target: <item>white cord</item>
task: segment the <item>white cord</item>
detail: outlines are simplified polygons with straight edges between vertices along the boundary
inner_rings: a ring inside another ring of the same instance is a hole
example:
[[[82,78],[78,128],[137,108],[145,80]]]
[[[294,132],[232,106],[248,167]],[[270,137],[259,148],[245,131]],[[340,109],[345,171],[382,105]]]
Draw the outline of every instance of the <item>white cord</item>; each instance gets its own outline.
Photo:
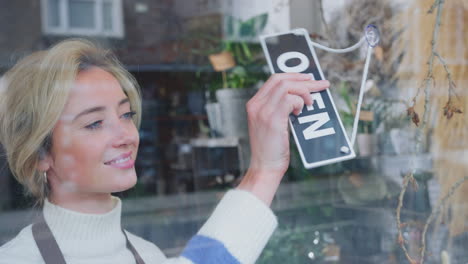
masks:
[[[352,134],[351,139],[351,146],[354,146],[356,137],[359,119],[361,107],[362,104],[365,87],[366,82],[367,80],[368,70],[371,58],[372,50],[373,50],[371,46],[368,46],[366,60],[364,68],[363,73],[361,84],[359,97],[354,121]]]
[[[359,42],[352,46],[347,48],[341,49],[333,49],[322,45],[311,41],[311,44],[316,47],[330,52],[337,53],[345,53],[353,51],[360,47],[360,46],[366,42],[366,41],[365,37],[362,37]]]
[[[356,112],[353,124],[353,128],[351,138],[351,146],[353,147],[355,143],[358,126],[359,119],[361,107],[363,99],[365,85],[367,80],[368,70],[371,58],[373,47],[369,45],[368,46],[366,60],[364,68],[363,73],[360,90]],[[324,50],[334,53],[344,53],[353,51],[357,49],[365,43],[366,43],[366,38],[362,37],[359,42],[352,46],[347,48],[341,49],[333,49],[314,42],[310,41],[311,45]]]

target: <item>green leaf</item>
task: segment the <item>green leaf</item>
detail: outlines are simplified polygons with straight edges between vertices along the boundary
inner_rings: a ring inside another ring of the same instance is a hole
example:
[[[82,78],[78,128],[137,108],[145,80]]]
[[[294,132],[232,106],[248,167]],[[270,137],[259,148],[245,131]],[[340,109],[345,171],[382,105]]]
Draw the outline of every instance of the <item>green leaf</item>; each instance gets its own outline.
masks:
[[[252,54],[247,44],[248,43],[242,42],[241,44],[243,52],[244,53],[246,58],[248,61],[252,61],[253,57],[252,58]]]
[[[239,64],[245,64],[247,63],[242,53],[241,48],[239,43],[235,43],[237,44],[233,45],[234,49],[234,56]]]
[[[250,37],[255,36],[254,25],[254,18],[251,18],[246,21],[241,23],[239,32],[241,37]]]
[[[232,69],[232,73],[237,75],[240,76],[246,76],[247,74],[247,72],[244,67],[240,66],[237,66]]]
[[[268,21],[268,13],[264,13],[266,14],[259,15],[257,19],[257,26],[258,24],[257,30],[257,34],[264,30],[265,27]]]

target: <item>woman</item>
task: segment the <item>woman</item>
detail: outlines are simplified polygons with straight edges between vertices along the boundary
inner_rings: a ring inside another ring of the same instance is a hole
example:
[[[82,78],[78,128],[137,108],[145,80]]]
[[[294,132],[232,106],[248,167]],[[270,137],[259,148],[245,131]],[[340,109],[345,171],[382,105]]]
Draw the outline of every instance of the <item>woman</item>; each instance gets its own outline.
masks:
[[[23,229],[18,236],[0,248],[0,263],[254,263],[277,225],[276,218],[268,207],[289,164],[289,149],[287,121],[291,112],[298,114],[305,104],[312,104],[310,92],[325,89],[329,83],[312,81],[307,74],[282,74],[271,77],[247,104],[252,155],[250,167],[237,189],[228,191],[197,235],[192,238],[180,257],[168,260],[156,246],[122,229],[120,223],[121,201],[110,193],[129,189],[135,185],[137,179],[134,167],[139,141],[137,128],[140,122],[141,104],[136,82],[110,53],[99,49],[89,42],[82,40],[66,40],[48,50],[31,55],[22,60],[5,75],[5,87],[0,99],[0,139],[6,151],[10,168],[18,181],[43,205],[42,216],[36,223]]]

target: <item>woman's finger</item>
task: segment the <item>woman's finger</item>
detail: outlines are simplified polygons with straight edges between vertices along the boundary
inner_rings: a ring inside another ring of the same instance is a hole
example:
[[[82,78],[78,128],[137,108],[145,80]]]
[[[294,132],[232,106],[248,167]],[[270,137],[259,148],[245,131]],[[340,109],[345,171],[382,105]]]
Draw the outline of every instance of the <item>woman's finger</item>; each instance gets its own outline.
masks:
[[[289,117],[290,112],[291,113],[298,115],[301,113],[304,106],[304,101],[302,97],[295,95],[291,95],[289,94],[288,93],[286,102],[287,106],[287,110],[286,112]]]
[[[257,93],[260,97],[262,97],[267,94],[282,81],[287,81],[285,80],[294,81],[306,81],[311,80],[311,76],[309,74],[293,73],[281,73],[277,74],[273,74],[259,90]]]
[[[270,90],[269,94],[265,95],[264,98],[259,98],[266,103],[275,105],[281,103],[281,101],[286,94],[290,94],[300,96],[304,100],[305,104],[310,105],[314,102],[309,93],[314,92],[321,91],[329,86],[329,81],[302,81],[282,80],[277,86]]]
[[[303,98],[301,96],[289,94],[284,94],[282,98],[279,103],[275,105],[271,104],[263,107],[263,112],[270,116],[268,122],[279,122],[286,121],[291,113],[294,113],[295,115],[299,115],[304,107],[305,103]],[[283,124],[286,125],[288,124]]]

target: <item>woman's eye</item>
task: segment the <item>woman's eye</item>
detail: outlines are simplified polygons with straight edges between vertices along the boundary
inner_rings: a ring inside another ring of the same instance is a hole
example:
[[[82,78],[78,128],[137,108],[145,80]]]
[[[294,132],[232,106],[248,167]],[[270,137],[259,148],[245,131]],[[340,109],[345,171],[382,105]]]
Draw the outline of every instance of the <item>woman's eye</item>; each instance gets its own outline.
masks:
[[[132,119],[133,117],[136,113],[137,112],[131,111],[129,112],[128,112],[122,115],[123,118],[128,119]]]
[[[94,122],[84,127],[87,129],[94,130],[100,128],[102,124],[102,120],[101,120]]]

